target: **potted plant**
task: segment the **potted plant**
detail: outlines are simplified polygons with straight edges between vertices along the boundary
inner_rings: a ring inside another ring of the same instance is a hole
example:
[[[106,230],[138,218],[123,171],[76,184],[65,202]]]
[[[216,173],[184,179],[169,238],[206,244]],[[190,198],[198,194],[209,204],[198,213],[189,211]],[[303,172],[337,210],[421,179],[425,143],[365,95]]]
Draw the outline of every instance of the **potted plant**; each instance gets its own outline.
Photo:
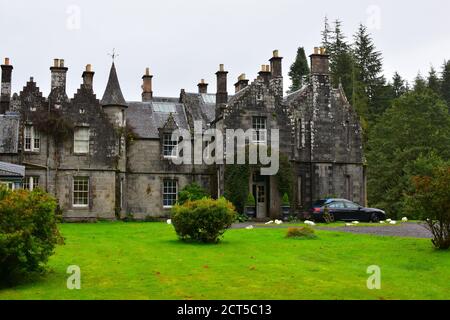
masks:
[[[286,221],[289,219],[290,215],[290,207],[291,209],[289,197],[287,193],[285,193],[282,198],[282,207],[281,205],[283,219]]]
[[[256,218],[256,202],[254,197],[252,193],[250,192],[248,195],[245,206],[245,214],[250,218]]]

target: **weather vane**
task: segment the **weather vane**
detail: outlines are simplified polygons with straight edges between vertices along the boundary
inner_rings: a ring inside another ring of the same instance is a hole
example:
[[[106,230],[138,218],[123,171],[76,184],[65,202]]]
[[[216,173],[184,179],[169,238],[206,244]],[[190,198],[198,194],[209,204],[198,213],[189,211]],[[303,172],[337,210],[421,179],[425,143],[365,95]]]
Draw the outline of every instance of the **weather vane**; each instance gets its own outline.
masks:
[[[108,55],[112,57],[113,62],[115,61],[115,57],[116,58],[120,55],[116,53],[115,48],[113,48],[112,53],[113,54],[108,53]]]

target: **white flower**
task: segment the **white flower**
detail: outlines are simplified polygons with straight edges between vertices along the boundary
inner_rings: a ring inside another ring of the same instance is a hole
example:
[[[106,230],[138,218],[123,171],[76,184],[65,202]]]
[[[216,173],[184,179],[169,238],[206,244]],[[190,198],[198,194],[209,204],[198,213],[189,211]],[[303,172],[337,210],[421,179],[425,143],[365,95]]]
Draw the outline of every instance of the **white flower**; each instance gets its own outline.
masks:
[[[380,221],[380,224],[385,224],[387,222],[384,221]]]
[[[349,227],[353,227],[356,225],[351,223],[346,223],[346,226]]]
[[[245,228],[248,230],[254,229],[254,226],[252,225],[248,226]]]
[[[392,220],[393,219],[387,219],[386,222],[390,223]]]
[[[172,224],[172,220],[170,219],[169,219],[166,221],[168,225],[171,225]]]
[[[317,225],[313,222],[308,220],[307,220],[304,222],[306,225],[313,226]]]
[[[403,217],[402,220],[402,222],[408,222],[408,218],[407,217]]]
[[[353,221],[352,224],[356,224],[355,225],[359,224],[359,221]]]
[[[271,220],[272,221],[270,221],[264,224],[268,225],[271,224],[272,224],[275,222]]]
[[[280,225],[284,222],[280,220],[275,220],[275,224]]]
[[[395,221],[390,221],[390,224],[394,225],[398,223]]]

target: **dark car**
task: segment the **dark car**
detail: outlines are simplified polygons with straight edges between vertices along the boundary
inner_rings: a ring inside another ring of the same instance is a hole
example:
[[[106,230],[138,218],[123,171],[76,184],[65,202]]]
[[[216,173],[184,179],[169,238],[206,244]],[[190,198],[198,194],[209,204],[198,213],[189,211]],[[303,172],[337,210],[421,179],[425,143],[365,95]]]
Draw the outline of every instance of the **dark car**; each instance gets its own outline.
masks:
[[[324,221],[324,211],[326,206],[329,210],[332,221],[350,221],[373,222],[378,222],[386,219],[386,213],[382,210],[374,208],[368,208],[360,206],[360,205],[344,199],[324,199],[316,201],[313,205],[310,212],[312,218],[316,221]]]

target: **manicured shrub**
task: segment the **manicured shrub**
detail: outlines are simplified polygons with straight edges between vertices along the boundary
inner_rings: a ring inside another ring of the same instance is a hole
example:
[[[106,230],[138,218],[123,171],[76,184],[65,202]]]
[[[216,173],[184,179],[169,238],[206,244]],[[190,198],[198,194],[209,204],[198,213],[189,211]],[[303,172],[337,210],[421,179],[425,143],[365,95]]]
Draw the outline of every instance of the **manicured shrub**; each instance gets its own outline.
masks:
[[[282,198],[282,205],[285,206],[290,206],[290,202],[289,197],[287,193],[284,193],[283,197]]]
[[[206,190],[201,187],[201,186],[194,182],[188,185],[179,192],[178,197],[178,204],[182,205],[188,201],[191,201],[200,200],[204,198],[209,198],[210,196]]]
[[[55,199],[46,193],[38,189],[31,192],[23,190],[12,191],[0,190],[0,286],[10,286],[27,277],[44,271],[44,266],[48,259],[53,253],[54,248],[58,241],[62,239],[59,235],[57,227],[57,219],[55,213],[57,205]]]
[[[207,243],[217,243],[226,230],[230,227],[237,217],[234,206],[224,198],[216,200],[206,198],[194,201],[189,201],[182,205],[176,204],[172,210],[172,223],[179,238],[185,241],[197,241]]]
[[[305,227],[296,227],[288,228],[286,236],[287,238],[304,239],[312,239],[316,238],[315,231],[314,229],[308,226],[303,226]]]
[[[246,204],[247,207],[252,207],[256,206],[256,201],[253,194],[250,192],[249,192],[247,197]]]

